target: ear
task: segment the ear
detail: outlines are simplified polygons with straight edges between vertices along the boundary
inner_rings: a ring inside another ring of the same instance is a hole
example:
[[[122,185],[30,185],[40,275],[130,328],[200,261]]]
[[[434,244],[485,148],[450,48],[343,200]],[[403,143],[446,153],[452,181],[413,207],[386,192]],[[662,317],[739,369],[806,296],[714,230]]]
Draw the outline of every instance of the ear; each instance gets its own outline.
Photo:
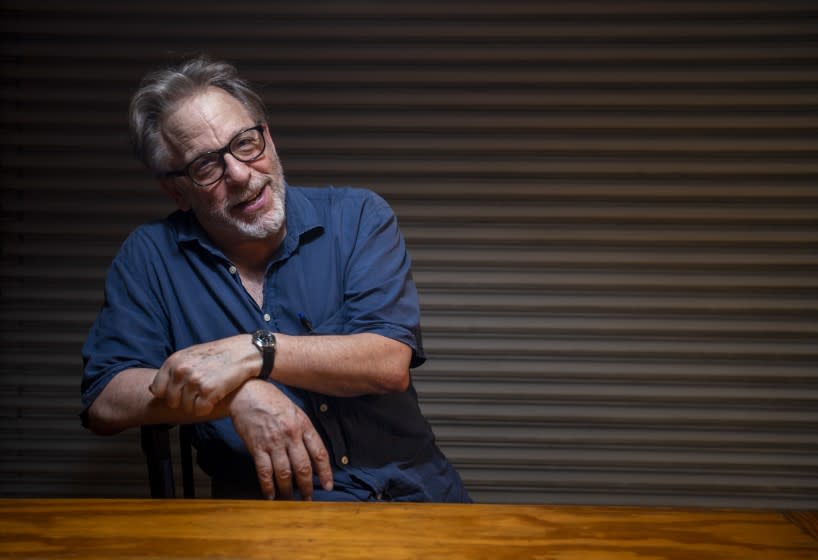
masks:
[[[271,148],[273,155],[277,157],[277,152],[275,144],[270,131],[268,123],[264,123],[264,127],[265,141],[267,145]]]
[[[190,202],[189,202],[185,192],[175,179],[169,178],[164,178],[159,180],[160,186],[165,193],[174,201],[179,209],[185,211],[190,210],[191,206]]]

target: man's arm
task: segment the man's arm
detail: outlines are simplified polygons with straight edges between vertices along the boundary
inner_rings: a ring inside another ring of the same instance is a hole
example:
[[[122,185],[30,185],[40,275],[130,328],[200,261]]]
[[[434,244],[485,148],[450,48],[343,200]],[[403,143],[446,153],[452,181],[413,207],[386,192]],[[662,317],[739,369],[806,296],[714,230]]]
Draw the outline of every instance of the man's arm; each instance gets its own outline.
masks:
[[[230,416],[237,432],[253,457],[263,494],[272,499],[277,494],[283,498],[292,498],[293,481],[305,499],[311,498],[313,467],[324,489],[332,489],[332,474],[328,453],[319,435],[305,413],[274,385],[260,380],[245,383],[217,403],[206,416],[194,416],[182,409],[169,407],[166,401],[151,395],[149,388],[157,370],[133,368],[120,372],[107,385],[88,409],[88,427],[96,433],[105,435],[117,433],[127,428],[148,424],[170,423],[174,424],[215,419]]]
[[[401,392],[407,390],[409,383],[409,368],[413,350],[404,343],[371,332],[347,335],[297,336],[278,335],[276,363],[271,377],[285,384],[333,396],[348,397],[378,393]]]
[[[349,397],[376,393],[399,392],[407,389],[409,382],[409,368],[412,352],[411,348],[402,343],[377,334],[360,333],[351,335],[295,336],[277,334],[275,366],[269,377],[286,385],[332,396]],[[222,399],[247,381],[258,376],[262,361],[261,353],[252,343],[250,335],[237,335],[232,337],[190,347],[173,354],[158,371],[149,388],[153,395],[164,400],[169,409],[180,409],[189,415],[206,416],[218,407]]]
[[[87,428],[99,435],[113,435],[130,428],[151,424],[181,424],[197,421],[209,421],[228,416],[233,394],[229,395],[207,414],[194,417],[181,409],[168,407],[166,400],[154,397],[148,389],[158,370],[146,368],[133,368],[125,370],[114,376],[87,410]]]

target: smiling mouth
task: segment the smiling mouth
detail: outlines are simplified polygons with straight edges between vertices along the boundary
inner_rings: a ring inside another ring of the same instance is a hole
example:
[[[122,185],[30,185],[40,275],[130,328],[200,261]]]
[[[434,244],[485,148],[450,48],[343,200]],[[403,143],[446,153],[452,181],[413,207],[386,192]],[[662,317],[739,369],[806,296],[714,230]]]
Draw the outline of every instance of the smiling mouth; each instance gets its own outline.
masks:
[[[260,189],[255,195],[248,199],[243,201],[236,204],[235,207],[239,209],[243,209],[256,203],[261,197],[264,192],[266,185]]]

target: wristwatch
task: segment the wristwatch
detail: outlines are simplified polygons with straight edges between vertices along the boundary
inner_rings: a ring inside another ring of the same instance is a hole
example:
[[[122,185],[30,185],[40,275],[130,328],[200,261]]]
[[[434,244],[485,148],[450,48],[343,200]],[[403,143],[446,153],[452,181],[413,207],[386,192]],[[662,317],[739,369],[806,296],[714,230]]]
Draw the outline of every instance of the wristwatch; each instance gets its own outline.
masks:
[[[258,376],[259,379],[267,380],[274,366],[276,347],[276,339],[274,333],[268,330],[259,329],[255,331],[252,336],[252,342],[261,351],[263,360],[261,370]]]

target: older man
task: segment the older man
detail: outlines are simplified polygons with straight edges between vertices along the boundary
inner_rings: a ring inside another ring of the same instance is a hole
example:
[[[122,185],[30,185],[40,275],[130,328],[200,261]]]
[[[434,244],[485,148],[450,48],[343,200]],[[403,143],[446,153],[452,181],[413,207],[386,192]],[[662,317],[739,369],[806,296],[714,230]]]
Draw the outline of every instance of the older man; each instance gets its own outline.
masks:
[[[229,64],[199,58],[147,76],[131,101],[130,122],[136,152],[180,209],[165,219],[141,226],[128,237],[113,262],[106,281],[105,302],[83,348],[83,421],[95,433],[108,434],[144,424],[194,423],[199,465],[212,477],[214,496],[355,500],[470,501],[459,476],[435,444],[432,431],[419,409],[409,370],[424,362],[419,323],[419,306],[404,242],[392,211],[381,198],[367,190],[287,187],[265,117],[264,104]]]

